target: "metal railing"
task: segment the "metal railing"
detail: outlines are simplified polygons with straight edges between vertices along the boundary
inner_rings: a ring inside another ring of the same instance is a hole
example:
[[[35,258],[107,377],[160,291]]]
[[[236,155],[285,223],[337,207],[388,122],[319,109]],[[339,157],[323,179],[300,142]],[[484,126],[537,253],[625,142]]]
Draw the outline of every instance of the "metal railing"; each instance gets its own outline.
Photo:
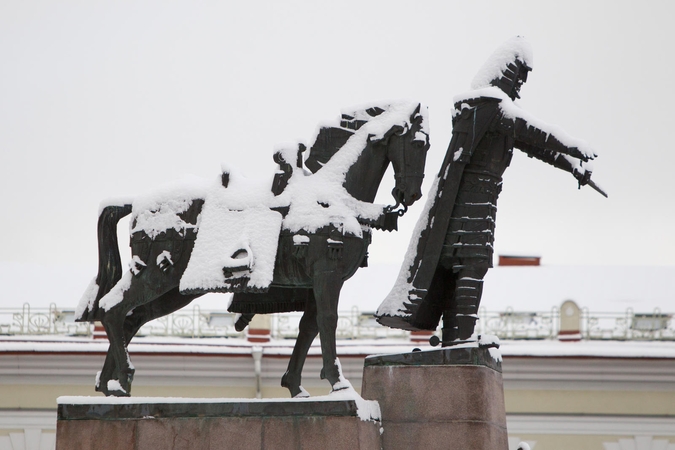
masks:
[[[74,310],[66,310],[57,308],[53,303],[47,308],[34,308],[33,310],[27,302],[20,308],[0,308],[0,335],[59,335],[82,336],[91,336],[93,328],[92,324],[75,322]]]
[[[552,339],[558,337],[559,325],[559,309],[555,308],[547,312],[533,312],[515,311],[508,307],[506,311],[501,312],[487,311],[482,308],[479,314],[480,319],[477,323],[478,332],[481,334],[497,335],[500,339]]]
[[[622,313],[592,312],[582,307],[579,329],[581,340],[642,340],[675,341],[675,313],[665,313],[657,309],[650,313],[635,313],[631,308]],[[20,308],[0,308],[0,335],[28,336],[33,335],[92,336],[94,324],[74,322],[74,310],[61,308],[53,304],[46,308],[32,308],[27,303]],[[148,323],[139,330],[139,336],[167,336],[197,338],[220,337],[246,337],[245,332],[238,332],[233,328],[237,315],[222,311],[206,311],[195,305]],[[560,308],[553,308],[549,311],[515,311],[510,309],[500,312],[480,310],[477,333],[495,335],[502,339],[557,339],[560,328]],[[374,319],[371,312],[363,312],[354,307],[353,310],[339,312],[337,334],[338,339],[410,339],[410,332],[382,327]],[[275,339],[296,338],[301,313],[271,314],[270,321],[270,336]]]
[[[589,312],[587,308],[582,308],[582,338],[589,340],[647,340],[670,341],[675,340],[675,313],[664,313],[658,308],[650,313],[635,313],[630,307],[622,314],[597,313]]]

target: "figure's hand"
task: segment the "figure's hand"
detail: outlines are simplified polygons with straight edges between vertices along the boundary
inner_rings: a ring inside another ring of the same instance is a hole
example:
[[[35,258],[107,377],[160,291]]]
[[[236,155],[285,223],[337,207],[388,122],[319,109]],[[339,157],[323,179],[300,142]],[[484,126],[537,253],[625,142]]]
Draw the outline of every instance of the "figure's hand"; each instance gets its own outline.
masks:
[[[573,175],[579,184],[579,188],[584,185],[588,184],[591,179],[591,171],[582,167],[574,167]]]
[[[595,152],[587,148],[569,147],[566,153],[582,161],[586,162],[594,160],[598,156]]]

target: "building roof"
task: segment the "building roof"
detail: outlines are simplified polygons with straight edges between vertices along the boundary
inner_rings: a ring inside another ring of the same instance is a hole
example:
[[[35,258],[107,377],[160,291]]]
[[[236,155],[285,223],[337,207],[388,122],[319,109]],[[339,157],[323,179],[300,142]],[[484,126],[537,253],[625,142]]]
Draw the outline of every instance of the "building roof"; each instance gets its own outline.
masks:
[[[633,341],[595,341],[563,342],[556,340],[505,340],[501,342],[500,351],[504,357],[569,357],[594,358],[669,359],[675,359],[675,342]],[[129,346],[130,354],[173,354],[215,356],[225,356],[250,355],[253,348],[262,348],[265,355],[272,356],[289,357],[296,340],[286,339],[274,339],[268,343],[251,343],[244,339],[223,338],[192,339],[164,337],[137,337]],[[2,336],[0,340],[0,354],[19,354],[30,353],[57,354],[61,353],[74,354],[86,353],[105,354],[109,345],[107,340],[93,340],[89,338],[76,338],[60,336]],[[361,339],[357,340],[338,340],[338,356],[343,357],[409,352],[414,348],[431,349],[428,343],[416,343],[400,339]],[[318,338],[309,350],[309,356],[320,356],[321,350]]]
[[[652,312],[657,308],[664,312],[675,312],[675,266],[542,266],[495,267],[489,271],[485,279],[482,307],[490,311],[503,311],[510,308],[516,311],[548,311],[569,299],[574,300],[580,307],[599,312],[624,312],[630,307],[635,312]],[[63,309],[75,307],[91,279],[95,276],[97,267],[93,264],[88,266],[43,265],[8,262],[0,262],[0,308],[17,308],[28,302],[33,308],[47,307],[52,303]],[[364,312],[374,311],[389,292],[399,271],[399,265],[376,263],[357,272],[354,277],[346,282],[341,295],[340,310],[348,310],[355,307]],[[226,309],[230,295],[208,294],[197,301],[203,309]]]

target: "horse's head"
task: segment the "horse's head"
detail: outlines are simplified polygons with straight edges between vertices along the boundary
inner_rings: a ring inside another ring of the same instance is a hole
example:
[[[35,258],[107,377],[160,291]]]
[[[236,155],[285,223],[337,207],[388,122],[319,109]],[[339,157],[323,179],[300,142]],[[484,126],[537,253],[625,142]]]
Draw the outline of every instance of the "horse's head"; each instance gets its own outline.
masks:
[[[398,204],[402,204],[406,208],[422,197],[421,187],[424,176],[424,170],[427,152],[429,148],[429,139],[424,122],[424,116],[421,110],[422,106],[419,104],[411,116],[407,127],[395,126],[388,139],[387,146],[388,150],[387,156],[394,168],[396,184],[391,193]]]
[[[395,105],[388,105],[383,108],[377,106],[358,110],[342,115],[339,127],[325,127],[321,129],[305,163],[312,172],[318,173],[330,166],[333,172],[344,173],[344,187],[352,197],[363,202],[372,203],[388,166],[392,163],[395,174],[396,183],[392,194],[396,201],[396,205],[388,209],[393,210],[402,204],[405,209],[421,197],[421,185],[423,180],[426,155],[429,145],[428,134],[424,124],[426,110],[419,104],[400,103]]]

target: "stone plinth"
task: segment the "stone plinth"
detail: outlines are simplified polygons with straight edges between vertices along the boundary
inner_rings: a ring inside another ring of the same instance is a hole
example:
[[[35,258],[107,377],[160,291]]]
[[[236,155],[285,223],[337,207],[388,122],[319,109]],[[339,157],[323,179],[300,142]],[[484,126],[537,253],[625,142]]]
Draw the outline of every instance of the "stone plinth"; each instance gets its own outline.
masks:
[[[56,445],[57,450],[185,450],[254,449],[278,450],[289,449],[380,449],[380,422],[362,421],[357,414],[357,407],[354,400],[305,401],[227,401],[188,403],[183,398],[177,403],[167,399],[122,399],[117,403],[102,403],[108,399],[88,397],[59,398]]]
[[[446,348],[429,351],[367,357],[365,362],[362,393],[364,399],[378,400],[380,406],[384,431],[382,437],[383,448],[387,450],[409,449],[508,450],[508,443],[500,358],[497,349],[476,348]]]

